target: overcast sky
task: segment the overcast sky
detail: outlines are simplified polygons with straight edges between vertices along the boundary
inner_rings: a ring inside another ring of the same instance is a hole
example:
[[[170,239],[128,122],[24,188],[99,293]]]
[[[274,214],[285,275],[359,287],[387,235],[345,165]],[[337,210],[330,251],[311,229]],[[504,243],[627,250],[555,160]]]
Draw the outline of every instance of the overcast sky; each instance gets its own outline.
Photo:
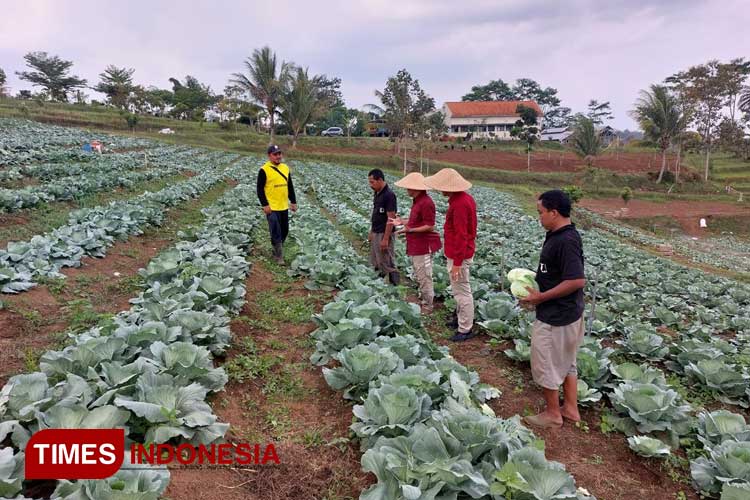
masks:
[[[345,102],[355,108],[374,101],[373,91],[384,86],[385,79],[405,67],[440,106],[445,101],[459,100],[472,86],[500,78],[508,82],[525,76],[557,89],[563,105],[582,111],[590,98],[611,102],[616,118],[610,123],[619,128],[636,127],[628,113],[640,90],[686,67],[713,59],[750,58],[750,0],[507,0],[503,1],[385,0],[312,1],[86,0],[3,0],[0,9],[0,68],[5,70],[12,93],[27,87],[14,73],[24,69],[23,54],[40,50],[74,61],[73,72],[94,85],[106,64],[135,68],[136,83],[171,88],[167,78],[191,74],[221,93],[231,73],[242,70],[242,61],[256,48],[269,44],[282,59],[309,67],[311,72],[341,77]]]

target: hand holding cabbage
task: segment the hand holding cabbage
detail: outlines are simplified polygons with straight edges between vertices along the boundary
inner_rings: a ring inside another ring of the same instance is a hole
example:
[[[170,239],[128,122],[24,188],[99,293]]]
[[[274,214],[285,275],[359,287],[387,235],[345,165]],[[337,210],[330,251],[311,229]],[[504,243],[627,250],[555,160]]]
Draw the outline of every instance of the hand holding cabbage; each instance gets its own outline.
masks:
[[[540,302],[539,297],[541,295],[538,290],[538,285],[535,280],[536,272],[521,268],[515,268],[508,272],[507,277],[511,284],[510,289],[511,293],[520,301],[523,306],[534,306]]]

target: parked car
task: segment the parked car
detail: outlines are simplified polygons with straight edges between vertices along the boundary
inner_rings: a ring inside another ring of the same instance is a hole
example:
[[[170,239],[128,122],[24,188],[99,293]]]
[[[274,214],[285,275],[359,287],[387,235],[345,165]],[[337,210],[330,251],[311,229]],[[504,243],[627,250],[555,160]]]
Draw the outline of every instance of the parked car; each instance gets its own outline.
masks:
[[[344,135],[344,130],[340,127],[330,127],[327,129],[322,131],[320,135],[330,137],[335,136],[339,136],[339,137]]]

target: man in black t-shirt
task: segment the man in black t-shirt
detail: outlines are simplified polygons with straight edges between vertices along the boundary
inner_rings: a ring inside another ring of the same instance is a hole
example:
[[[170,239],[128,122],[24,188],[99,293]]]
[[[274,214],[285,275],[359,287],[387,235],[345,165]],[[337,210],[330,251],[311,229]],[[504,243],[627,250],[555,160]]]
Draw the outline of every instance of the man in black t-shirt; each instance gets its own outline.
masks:
[[[396,197],[385,181],[383,172],[379,169],[373,169],[368,174],[369,185],[375,193],[373,201],[373,210],[371,218],[371,227],[368,238],[370,245],[370,263],[379,273],[383,277],[387,276],[391,284],[398,285],[400,281],[400,275],[394,264],[395,256],[394,238],[392,234],[393,226],[388,224],[388,220],[396,217],[397,209],[397,202]]]
[[[576,422],[581,421],[577,405],[577,380],[576,359],[577,351],[583,340],[584,330],[583,314],[584,306],[583,289],[585,285],[584,262],[581,237],[570,219],[571,202],[567,194],[559,190],[551,190],[539,196],[537,207],[541,224],[547,231],[536,274],[536,281],[539,286],[538,292],[529,288],[530,294],[520,302],[526,307],[536,307],[536,320],[533,326],[531,342],[531,368],[534,381],[542,387],[547,407],[543,413],[523,418],[529,424],[545,428],[560,428],[564,419]],[[559,402],[559,388],[562,384],[564,401],[561,408]]]

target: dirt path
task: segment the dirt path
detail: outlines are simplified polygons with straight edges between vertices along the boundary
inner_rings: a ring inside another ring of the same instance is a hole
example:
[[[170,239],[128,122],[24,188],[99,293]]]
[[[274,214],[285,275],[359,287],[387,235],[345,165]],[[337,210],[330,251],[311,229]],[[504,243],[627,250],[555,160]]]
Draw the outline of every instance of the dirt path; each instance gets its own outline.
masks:
[[[612,217],[616,215],[620,218],[627,219],[645,218],[662,216],[675,218],[688,235],[702,235],[699,225],[700,218],[706,218],[710,226],[712,216],[733,216],[750,218],[750,205],[718,202],[696,201],[672,201],[660,203],[641,200],[632,200],[626,205],[627,210],[623,212],[624,202],[619,198],[607,198],[605,199],[584,199],[579,202],[581,206],[605,216]]]
[[[160,227],[148,228],[144,235],[132,237],[109,248],[104,258],[84,257],[81,267],[62,269],[66,279],[53,280],[17,295],[1,294],[0,299],[6,306],[0,310],[0,384],[4,384],[11,375],[37,369],[36,364],[40,355],[50,349],[59,348],[65,339],[65,332],[70,329],[81,330],[94,325],[106,315],[129,309],[129,300],[139,292],[137,272],[162,250],[176,241],[178,231],[201,216],[200,209],[209,204],[226,189],[227,185],[219,185],[198,198],[182,204],[168,212],[164,224]]]
[[[133,198],[141,194],[145,191],[158,191],[171,183],[175,183],[193,176],[192,172],[184,172],[165,179],[156,179],[139,183],[127,189],[119,187],[109,191],[90,193],[78,201],[56,201],[10,213],[0,213],[0,248],[5,248],[10,241],[23,241],[31,239],[35,235],[49,232],[57,227],[67,224],[70,212],[80,208],[107,205],[112,201],[121,201]]]
[[[334,498],[356,498],[369,481],[360,468],[359,445],[345,440],[352,417],[351,406],[326,384],[319,367],[310,364],[309,357],[313,350],[309,335],[316,327],[308,318],[312,308],[319,310],[330,298],[330,294],[314,294],[304,289],[302,281],[290,281],[281,269],[270,271],[274,266],[264,259],[253,258],[255,263],[246,281],[246,304],[238,317],[231,322],[232,348],[222,364],[231,376],[225,390],[213,399],[212,405],[220,420],[231,425],[227,440],[262,444],[274,443],[281,463],[277,465],[259,465],[252,468],[194,469],[175,469],[166,496],[176,500],[200,498],[207,500],[286,500]],[[270,248],[263,248],[264,254],[270,254]],[[301,309],[303,303],[311,310]]]
[[[67,279],[40,286],[16,296],[1,296],[6,308],[0,311],[0,383],[4,384],[11,375],[34,368],[35,359],[49,349],[60,345],[65,338],[64,332],[70,328],[90,326],[97,322],[100,314],[112,314],[129,308],[128,301],[136,290],[133,285],[137,270],[144,266],[162,249],[173,242],[169,239],[157,236],[140,236],[111,247],[105,259],[98,259],[85,257],[81,268],[70,268],[63,271]]]

